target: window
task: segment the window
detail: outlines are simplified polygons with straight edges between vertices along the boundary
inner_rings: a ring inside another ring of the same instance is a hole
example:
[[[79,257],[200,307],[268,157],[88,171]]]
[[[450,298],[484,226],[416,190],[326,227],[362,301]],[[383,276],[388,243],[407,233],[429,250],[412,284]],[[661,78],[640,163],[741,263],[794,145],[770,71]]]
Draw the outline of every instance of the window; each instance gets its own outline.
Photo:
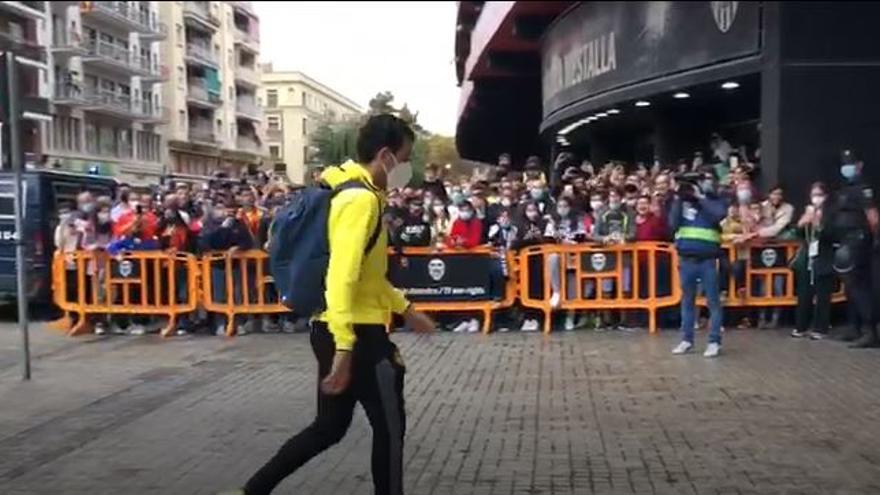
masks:
[[[270,158],[275,159],[279,159],[280,157],[280,147],[276,145],[270,145],[269,148],[269,152]]]
[[[178,66],[177,69],[177,77],[178,89],[179,89],[183,90],[185,86],[185,71],[183,66]]]
[[[228,49],[228,64],[229,68],[230,68],[234,67],[235,63],[234,54],[232,49]]]
[[[229,86],[228,90],[229,96],[229,101],[231,101],[235,100],[235,90],[233,86]]]
[[[303,117],[302,122],[302,135],[307,137],[308,133],[308,119]]]
[[[222,119],[217,119],[216,122],[216,126],[217,132],[218,134],[222,134],[222,131],[223,123]]]
[[[182,24],[178,23],[175,26],[177,46],[182,47],[184,46],[184,35],[183,28]]]
[[[301,105],[305,107],[307,104],[307,94],[308,93],[304,92],[301,94],[301,98],[302,102]]]
[[[235,139],[237,134],[237,127],[235,123],[231,123],[230,126],[229,131],[230,139]]]
[[[267,118],[267,128],[274,131],[281,130],[281,126],[280,117],[276,115],[268,115]]]
[[[309,162],[308,157],[308,146],[304,146],[303,149],[303,164],[307,164]]]
[[[178,116],[179,122],[178,122],[180,129],[183,129],[187,127],[187,118],[186,111],[184,110],[179,110],[179,114]]]
[[[266,91],[267,103],[267,107],[272,108],[276,108],[278,105],[278,91],[275,89],[269,89]]]

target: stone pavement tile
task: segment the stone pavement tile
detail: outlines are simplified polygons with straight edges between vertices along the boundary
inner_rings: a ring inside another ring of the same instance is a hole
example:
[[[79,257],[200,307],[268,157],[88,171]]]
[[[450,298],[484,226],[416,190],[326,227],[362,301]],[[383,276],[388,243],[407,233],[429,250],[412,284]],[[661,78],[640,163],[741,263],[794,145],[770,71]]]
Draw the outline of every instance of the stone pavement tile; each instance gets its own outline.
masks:
[[[669,333],[656,336],[576,332],[546,337],[530,334],[394,336],[405,356],[408,423],[405,460],[407,494],[757,493],[880,493],[880,390],[874,382],[880,352],[853,353],[834,342],[793,342],[781,332],[729,332],[722,359],[711,361],[695,356],[675,357],[668,354],[677,339]],[[306,335],[235,338],[95,339],[60,346],[37,360],[35,382],[18,383],[13,367],[0,370],[0,493],[211,493],[240,484],[289,437],[309,422],[314,413],[315,367]],[[286,480],[277,493],[370,493],[370,430],[360,410],[344,440]]]

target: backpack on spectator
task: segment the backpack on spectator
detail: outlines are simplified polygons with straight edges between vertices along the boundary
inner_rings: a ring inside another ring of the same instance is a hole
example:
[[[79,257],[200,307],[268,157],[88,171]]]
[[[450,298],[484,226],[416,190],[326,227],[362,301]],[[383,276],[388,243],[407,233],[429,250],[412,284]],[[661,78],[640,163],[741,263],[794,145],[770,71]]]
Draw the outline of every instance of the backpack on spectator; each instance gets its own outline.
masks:
[[[349,189],[370,189],[360,181],[352,180],[338,185],[332,189],[326,186],[306,188],[295,195],[288,204],[278,210],[270,228],[269,241],[270,270],[282,304],[292,309],[298,316],[309,317],[326,310],[325,292],[326,284],[325,280],[329,262],[329,238],[327,229],[332,198],[340,192]],[[382,222],[380,216],[363,253],[368,253],[375,245],[380,234]]]

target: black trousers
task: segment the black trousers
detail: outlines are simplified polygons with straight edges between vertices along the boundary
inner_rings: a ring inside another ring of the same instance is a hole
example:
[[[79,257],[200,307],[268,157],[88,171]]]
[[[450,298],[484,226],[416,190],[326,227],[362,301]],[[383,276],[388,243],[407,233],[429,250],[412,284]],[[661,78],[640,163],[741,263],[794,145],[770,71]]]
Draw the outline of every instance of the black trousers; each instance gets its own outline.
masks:
[[[317,397],[317,415],[310,425],[286,442],[270,460],[251,477],[244,489],[247,495],[268,494],[285,478],[314,457],[341,440],[349,428],[356,403],[360,403],[365,411],[373,431],[372,456],[371,464],[375,495],[402,495],[402,461],[405,420],[403,392],[405,370],[397,348],[389,339],[383,325],[354,325],[357,340],[352,353],[352,380],[347,390],[339,395],[326,395],[320,389],[320,380],[329,374],[336,346],[325,323],[314,322],[311,331],[311,344],[318,362],[319,382]]]
[[[870,263],[856,265],[851,271],[842,275],[848,305],[851,312],[851,316],[855,318],[851,323],[853,332],[857,334],[872,334],[874,330],[873,305],[874,296],[872,292],[872,277]]]
[[[809,270],[804,270],[804,274],[798,273],[796,320],[796,329],[802,332],[809,330],[811,322],[815,331],[823,333],[827,332],[830,324],[831,295],[833,290],[834,280],[834,274],[814,275],[811,283]],[[815,304],[813,300],[815,296]]]

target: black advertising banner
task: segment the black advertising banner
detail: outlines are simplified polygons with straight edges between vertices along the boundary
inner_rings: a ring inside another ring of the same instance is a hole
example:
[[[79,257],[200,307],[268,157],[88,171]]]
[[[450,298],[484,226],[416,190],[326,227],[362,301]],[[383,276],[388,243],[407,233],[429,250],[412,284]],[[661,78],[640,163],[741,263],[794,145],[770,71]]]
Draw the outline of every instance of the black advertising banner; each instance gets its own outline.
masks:
[[[453,254],[443,253],[442,255],[428,254],[422,255],[390,256],[389,261],[389,279],[394,286],[404,291],[408,299],[414,302],[452,302],[490,300],[489,288],[491,264],[497,262],[489,254]]]
[[[754,54],[760,50],[760,3],[731,1],[663,2],[583,2],[560,18],[547,32],[542,45],[542,89],[544,117],[565,106],[593,95],[657,77]]]

